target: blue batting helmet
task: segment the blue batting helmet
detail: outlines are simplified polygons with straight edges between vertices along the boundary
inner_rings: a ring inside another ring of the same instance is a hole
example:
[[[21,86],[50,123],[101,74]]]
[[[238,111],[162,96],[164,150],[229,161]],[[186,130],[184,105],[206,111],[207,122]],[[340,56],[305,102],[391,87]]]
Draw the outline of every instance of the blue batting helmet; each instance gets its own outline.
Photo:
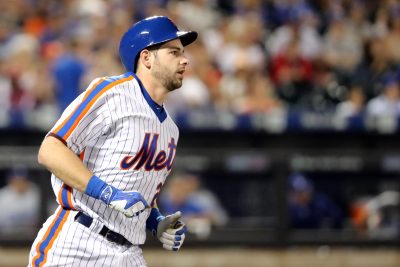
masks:
[[[127,71],[136,72],[136,62],[141,51],[150,46],[163,43],[175,39],[179,38],[184,46],[188,45],[196,40],[198,34],[194,31],[180,31],[177,27],[168,17],[162,16],[154,16],[142,20],[136,23],[122,36],[119,47],[119,53],[121,60]]]

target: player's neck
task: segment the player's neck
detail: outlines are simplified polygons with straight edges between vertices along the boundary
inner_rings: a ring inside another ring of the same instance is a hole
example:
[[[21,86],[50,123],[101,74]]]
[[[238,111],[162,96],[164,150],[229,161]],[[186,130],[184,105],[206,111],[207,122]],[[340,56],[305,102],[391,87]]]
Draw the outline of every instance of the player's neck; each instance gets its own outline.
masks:
[[[146,90],[151,97],[153,101],[155,101],[157,104],[162,105],[163,104],[165,99],[168,92],[165,87],[163,87],[160,83],[148,76],[142,73],[138,72],[137,75]]]

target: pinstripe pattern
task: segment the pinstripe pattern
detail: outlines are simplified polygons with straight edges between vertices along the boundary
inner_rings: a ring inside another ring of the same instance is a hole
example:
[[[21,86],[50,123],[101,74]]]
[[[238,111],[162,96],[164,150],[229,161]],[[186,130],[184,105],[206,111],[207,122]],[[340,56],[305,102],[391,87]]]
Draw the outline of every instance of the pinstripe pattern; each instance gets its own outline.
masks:
[[[159,184],[163,184],[170,171],[166,166],[168,157],[175,157],[175,150],[171,149],[171,142],[177,143],[179,135],[178,128],[165,111],[160,113],[157,106],[144,93],[144,89],[131,72],[120,76],[97,79],[67,108],[49,134],[53,134],[64,141],[67,146],[75,153],[80,156],[85,165],[96,175],[110,184],[124,191],[138,190],[149,204],[152,200]],[[52,186],[58,202],[64,210],[68,209],[83,211],[94,219],[90,230],[70,219],[62,228],[61,233],[51,247],[47,246],[47,262],[53,266],[146,266],[138,246],[134,246],[123,252],[117,250],[125,249],[106,240],[101,235],[97,234],[103,225],[125,236],[132,244],[137,245],[144,244],[146,237],[145,222],[151,210],[146,210],[137,217],[127,218],[121,213],[109,208],[102,202],[86,195],[65,185],[62,181],[53,175],[52,180]],[[126,157],[135,157],[143,145],[147,133],[153,137],[159,135],[151,163],[149,156],[148,162],[140,168],[134,168],[120,169],[121,161]],[[159,154],[165,154],[158,157],[159,162],[157,168],[153,167],[146,170],[146,166],[156,166],[154,162]],[[37,251],[32,250],[31,259],[39,257]],[[43,232],[52,227],[50,223],[44,225]],[[43,233],[35,242],[36,246],[43,239]]]
[[[69,211],[59,208],[57,212],[63,214],[62,221],[60,216],[54,215],[49,218],[45,223],[43,229],[39,232],[38,237],[47,240],[51,238],[52,242],[52,246],[47,249],[46,254],[36,254],[36,247],[43,247],[44,242],[35,242],[31,250],[30,255],[29,266],[90,266],[94,267],[105,266],[146,266],[141,249],[137,246],[133,246],[129,248],[125,246],[119,246],[108,241],[96,232],[81,225],[73,220],[77,212],[75,211]],[[48,235],[45,232],[46,226],[56,230],[58,235]],[[56,224],[61,221],[64,224],[61,226]],[[76,241],[81,239],[81,243]]]
[[[45,233],[41,239],[41,241],[36,244],[36,252],[35,256],[32,260],[33,266],[38,266],[38,267],[42,266],[46,263],[48,254],[47,253],[58,236],[61,229],[67,217],[68,217],[69,211],[60,208],[55,216],[51,221],[50,225]]]

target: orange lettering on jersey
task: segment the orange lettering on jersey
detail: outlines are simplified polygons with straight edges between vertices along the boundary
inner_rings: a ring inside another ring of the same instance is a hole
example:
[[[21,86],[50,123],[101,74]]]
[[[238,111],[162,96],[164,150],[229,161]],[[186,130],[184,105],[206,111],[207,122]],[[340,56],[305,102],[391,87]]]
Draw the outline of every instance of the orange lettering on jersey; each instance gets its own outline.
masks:
[[[154,170],[159,171],[165,168],[169,171],[172,167],[175,156],[176,146],[174,138],[172,138],[168,145],[168,157],[166,151],[162,150],[157,153],[157,145],[159,137],[159,134],[155,134],[151,137],[151,133],[146,133],[140,150],[136,153],[135,157],[131,156],[125,156],[122,160],[120,164],[121,169],[126,170],[131,169],[138,170],[144,167],[146,171]]]

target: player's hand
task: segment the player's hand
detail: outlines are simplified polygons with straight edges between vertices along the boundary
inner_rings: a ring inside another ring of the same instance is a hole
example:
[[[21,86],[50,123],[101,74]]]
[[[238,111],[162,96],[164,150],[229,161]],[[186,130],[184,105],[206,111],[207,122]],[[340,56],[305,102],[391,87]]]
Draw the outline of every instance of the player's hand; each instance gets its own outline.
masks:
[[[167,216],[162,220],[158,223],[157,230],[157,237],[163,245],[163,249],[174,251],[178,251],[182,245],[184,241],[185,237],[185,233],[187,232],[187,228],[183,222],[179,220],[182,215],[180,211],[175,213]]]
[[[110,207],[118,211],[122,212],[125,216],[130,217],[137,216],[147,208],[149,207],[146,201],[141,194],[137,191],[124,192],[112,186],[108,185],[103,190],[100,195],[100,199]]]

